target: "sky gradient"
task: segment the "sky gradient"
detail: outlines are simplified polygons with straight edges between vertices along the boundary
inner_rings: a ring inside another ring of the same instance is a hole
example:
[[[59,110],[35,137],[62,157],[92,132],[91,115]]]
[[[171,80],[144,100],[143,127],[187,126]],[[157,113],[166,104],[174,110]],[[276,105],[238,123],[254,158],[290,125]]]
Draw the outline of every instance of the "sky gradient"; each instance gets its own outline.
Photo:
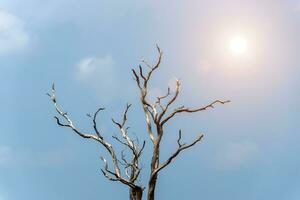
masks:
[[[98,118],[101,128],[107,136],[118,131],[110,122],[111,117],[119,117],[127,102],[133,103],[133,108],[129,113],[129,124],[133,133],[143,138],[147,138],[143,116],[138,97],[138,90],[131,74],[131,68],[137,67],[142,58],[154,63],[157,56],[155,44],[159,44],[164,54],[161,68],[154,76],[151,86],[151,96],[163,94],[168,85],[172,87],[176,78],[182,81],[182,91],[177,105],[200,106],[217,99],[231,99],[231,104],[217,106],[209,111],[178,117],[167,127],[166,137],[163,141],[162,158],[166,157],[175,150],[177,129],[182,128],[185,141],[189,141],[200,132],[204,134],[204,140],[195,147],[184,153],[160,174],[156,195],[158,200],[171,199],[242,200],[300,200],[300,161],[299,157],[300,81],[300,0],[248,0],[243,1],[231,0],[188,0],[184,1],[130,0],[117,1],[113,0],[56,0],[44,2],[36,0],[0,0],[0,88],[1,92],[0,107],[0,200],[82,200],[111,199],[120,200],[128,198],[127,188],[119,184],[107,181],[101,174],[102,163],[99,158],[104,151],[93,142],[82,140],[70,131],[57,126],[53,118],[55,111],[46,94],[51,88],[51,84],[55,81],[59,103],[83,130],[91,130],[92,126],[85,114],[94,112],[98,107],[106,107],[106,111]],[[248,44],[247,54],[241,56],[233,55],[228,49],[228,41],[237,34],[246,37]],[[143,158],[145,164],[150,160],[149,142]],[[142,181],[148,177],[148,166],[145,165]]]

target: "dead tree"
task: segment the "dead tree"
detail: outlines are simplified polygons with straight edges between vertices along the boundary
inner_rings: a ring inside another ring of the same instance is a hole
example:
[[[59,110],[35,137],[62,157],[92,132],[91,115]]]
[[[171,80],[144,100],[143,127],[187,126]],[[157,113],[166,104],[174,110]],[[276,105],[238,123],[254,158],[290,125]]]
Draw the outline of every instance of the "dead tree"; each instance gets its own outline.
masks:
[[[120,135],[111,135],[115,142],[125,147],[130,153],[130,159],[125,155],[124,151],[117,153],[114,147],[104,136],[97,126],[97,115],[105,108],[99,108],[93,115],[87,114],[92,121],[94,133],[88,133],[84,132],[77,127],[70,117],[68,113],[63,111],[57,103],[54,84],[52,86],[52,92],[48,94],[55,107],[58,116],[54,117],[59,126],[71,129],[73,132],[83,138],[93,140],[101,146],[107,152],[110,157],[109,163],[104,157],[100,157],[104,164],[104,166],[101,170],[105,178],[111,181],[119,182],[129,187],[129,192],[130,200],[141,200],[143,196],[143,190],[147,187],[147,200],[154,200],[155,196],[155,191],[158,175],[166,167],[183,151],[193,146],[202,140],[204,134],[199,134],[191,143],[182,143],[182,131],[178,130],[177,149],[165,160],[160,162],[160,154],[161,142],[164,135],[164,126],[174,117],[182,113],[194,113],[204,111],[210,108],[214,108],[215,104],[224,104],[230,101],[216,100],[204,106],[197,108],[190,108],[183,106],[175,108],[171,108],[175,102],[180,92],[180,81],[176,79],[176,85],[175,92],[172,93],[169,87],[165,95],[157,97],[156,101],[151,102],[148,97],[148,86],[152,76],[160,66],[162,57],[162,52],[157,45],[158,55],[158,61],[153,65],[145,61],[142,61],[143,66],[139,64],[138,69],[132,69],[133,75],[140,93],[140,100],[143,110],[146,122],[146,129],[149,136],[152,149],[152,157],[150,165],[150,173],[147,186],[145,187],[138,181],[142,168],[141,167],[140,159],[147,141],[140,143],[138,138],[133,139],[128,132],[128,128],[126,124],[127,120],[127,114],[132,104],[127,104],[123,113],[122,120],[119,122],[112,118],[112,123],[120,130]]]

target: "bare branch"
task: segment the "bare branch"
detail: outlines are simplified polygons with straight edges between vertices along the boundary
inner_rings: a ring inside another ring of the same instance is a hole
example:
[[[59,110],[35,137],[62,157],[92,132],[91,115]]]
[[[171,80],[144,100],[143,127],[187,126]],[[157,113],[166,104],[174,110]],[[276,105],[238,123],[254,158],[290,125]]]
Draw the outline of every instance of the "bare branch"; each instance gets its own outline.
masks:
[[[141,60],[142,63],[146,65],[149,69],[152,69],[153,68],[151,64],[150,64],[145,60]]]
[[[105,170],[101,169],[101,171],[105,178],[106,177],[108,180],[113,181],[118,181],[118,179],[114,178],[113,178],[110,176],[108,174]]]
[[[106,108],[100,108],[94,113],[93,120],[93,127],[98,137],[103,140],[103,135],[102,137],[97,127],[97,124],[96,119],[99,112],[104,110]]]
[[[142,147],[140,149],[137,155],[137,157],[140,157],[145,147],[146,141],[143,141]]]
[[[124,126],[127,120],[127,113],[129,109],[131,106],[132,105],[127,103],[126,106],[126,108],[124,112],[123,117],[122,128]]]
[[[178,139],[177,141],[178,147],[176,151],[163,163],[152,173],[155,174],[156,174],[161,170],[167,166],[172,162],[172,160],[178,156],[180,152],[193,146],[202,140],[203,136],[203,134],[200,134],[192,143],[188,144],[182,144],[181,141],[181,130],[180,130],[178,135]]]
[[[162,53],[158,45],[156,45],[159,55],[158,59],[155,65],[153,66],[144,60],[141,61],[149,68],[148,72],[145,76],[142,68],[139,64],[139,76],[133,68],[132,71],[135,78],[137,84],[140,90],[141,96],[141,103],[142,103],[145,116],[146,119],[147,131],[152,142],[154,143],[155,139],[154,133],[153,133],[152,129],[152,125],[150,119],[151,116],[154,121],[157,114],[157,112],[155,106],[151,105],[146,99],[148,90],[148,83],[150,79],[152,74],[159,66],[161,62],[162,57]],[[141,79],[142,81],[144,83],[141,83]]]
[[[104,176],[108,179],[112,181],[118,181],[118,179],[116,178],[114,178],[108,175],[108,172],[116,177],[117,177],[117,175],[111,172],[108,168],[108,164],[105,158],[101,156],[100,158],[104,163],[104,169],[101,169],[102,172]]]
[[[148,113],[151,117],[152,120],[155,121],[155,116],[157,112],[154,106],[153,107],[151,106],[152,107],[147,106],[146,108],[148,112]],[[150,110],[151,109],[153,110]]]
[[[159,105],[159,106],[161,109],[162,111],[166,108],[162,105],[161,100],[162,100],[166,98],[171,94],[170,91],[170,87],[168,87],[167,92],[167,94],[166,95],[157,97],[157,102],[156,100],[155,105]],[[156,116],[157,118],[157,113]]]
[[[144,111],[146,120],[147,130],[147,131],[152,142],[154,143],[155,139],[155,137],[152,130],[152,127],[150,119],[148,109],[147,111],[147,107],[146,109],[144,105]]]
[[[139,175],[141,170],[139,167],[139,157],[140,157],[145,146],[145,141],[143,144],[140,150],[139,148],[129,136],[127,132],[127,128],[125,128],[125,126],[127,119],[127,114],[129,109],[131,105],[127,103],[125,110],[123,114],[123,121],[121,122],[117,122],[116,120],[112,119],[112,121],[119,129],[125,142],[124,142],[116,136],[113,136],[114,139],[125,146],[126,147],[130,149],[132,153],[132,158],[130,163],[125,157],[124,151],[121,152],[121,158],[125,165],[125,174],[129,179],[129,183],[134,183],[137,179]],[[130,175],[129,173],[130,170]]]
[[[139,66],[139,70],[140,78],[141,76],[143,80],[146,81],[146,78],[143,74],[143,70],[140,64]]]
[[[166,98],[171,94],[170,91],[170,87],[168,87],[167,92],[167,94],[163,96],[157,97],[157,99],[156,103],[159,104],[161,103],[161,100]]]
[[[108,179],[112,181],[118,181],[126,185],[127,185],[132,188],[137,186],[135,184],[123,178],[118,174],[115,173],[110,170],[109,169],[108,164],[105,158],[101,157],[100,158],[104,163],[105,164],[104,169],[101,169],[102,172],[104,176]],[[116,178],[111,177],[110,175],[114,176]]]
[[[133,75],[134,73],[135,80],[137,84],[140,89],[141,91],[142,89],[142,87],[141,86],[139,77],[134,69],[132,69]]]
[[[124,142],[119,138],[115,135],[114,135],[111,137],[123,145],[129,148],[129,149],[133,149],[132,148],[129,144],[128,146],[128,143]]]
[[[204,111],[210,108],[214,108],[214,105],[218,103],[223,104],[229,103],[231,101],[227,100],[225,101],[219,100],[217,100],[203,107],[198,108],[194,109],[186,108],[183,106],[176,109],[160,123],[163,125],[169,120],[175,116],[176,114],[184,112],[188,113],[192,113],[197,112]]]
[[[147,87],[148,82],[151,77],[152,74],[160,65],[162,57],[162,52],[159,47],[160,46],[156,45],[158,51],[159,57],[158,55],[158,59],[155,65],[154,66],[150,66],[150,71],[148,73],[146,77],[146,81],[144,81],[144,88],[148,88]],[[148,66],[149,68],[149,65],[147,65]],[[145,64],[145,61],[144,62]]]
[[[67,113],[62,111],[59,107],[56,100],[54,84],[52,86],[52,93],[48,95],[54,104],[56,110],[59,115],[64,118],[67,123],[64,124],[60,122],[59,118],[56,115],[55,117],[57,124],[63,127],[67,127],[74,131],[76,134],[83,138],[87,139],[91,139],[96,141],[99,143],[107,150],[111,157],[112,161],[114,165],[114,169],[117,176],[120,176],[120,169],[118,165],[118,160],[116,156],[116,154],[111,144],[110,144],[106,141],[104,139],[100,134],[100,133],[97,128],[96,123],[96,118],[98,113],[102,110],[104,110],[102,108],[97,110],[97,111],[94,115],[93,121],[95,126],[96,135],[92,134],[85,133],[76,128],[73,122],[70,118]]]
[[[124,153],[124,150],[122,150],[121,153],[121,157],[122,161],[126,164],[126,167],[131,166],[131,163],[129,161],[128,162]]]
[[[160,161],[160,147],[164,132],[164,124],[174,117],[179,113],[194,113],[206,110],[213,107],[217,104],[224,104],[231,101],[215,100],[209,104],[199,108],[189,108],[182,106],[176,108],[172,108],[178,98],[180,91],[180,81],[176,79],[176,84],[175,91],[171,93],[169,86],[166,94],[162,96],[158,96],[152,103],[148,96],[149,89],[148,88],[150,79],[160,66],[163,54],[158,45],[156,45],[158,53],[158,58],[154,65],[142,59],[142,65],[139,65],[137,69],[132,69],[132,73],[140,92],[140,98],[145,118],[147,132],[152,142],[152,156],[150,166],[150,177],[148,181],[148,200],[154,200],[154,193],[159,172],[172,163],[175,158],[184,150],[192,147],[202,140],[203,134],[198,135],[192,142],[187,144],[182,142],[182,133],[179,129],[176,150],[163,162]],[[68,128],[81,137],[97,141],[101,146],[105,148],[109,155],[109,162],[101,156],[104,166],[101,171],[106,178],[111,181],[116,181],[124,184],[130,187],[130,199],[135,200],[141,200],[144,188],[139,183],[140,174],[143,167],[140,163],[140,158],[145,148],[146,141],[140,143],[135,135],[131,136],[128,132],[129,127],[126,125],[128,120],[128,114],[131,104],[127,104],[120,120],[111,119],[113,123],[119,130],[120,136],[113,135],[112,138],[118,143],[124,146],[125,148],[118,157],[112,145],[105,140],[104,136],[97,126],[97,116],[105,108],[99,108],[93,115],[86,114],[92,121],[94,130],[92,134],[83,132],[76,127],[67,112],[63,112],[58,105],[55,93],[55,87],[53,83],[51,93],[47,93],[54,105],[56,111],[58,115],[54,117],[59,126]],[[127,155],[123,152],[126,150]]]
[[[60,126],[67,127],[71,127],[67,124],[62,124],[57,116],[54,116],[54,118],[55,118],[58,125]]]
[[[162,118],[167,111],[169,107],[170,106],[174,103],[177,98],[179,94],[180,88],[180,81],[178,80],[176,80],[176,88],[174,96],[173,96],[167,104],[168,105],[164,108],[166,109],[163,109],[161,114],[159,116],[158,121],[160,122]]]
[[[183,145],[181,143],[182,133],[180,128],[177,141],[178,146],[180,147]]]
[[[136,150],[136,147],[133,141],[129,136],[127,132],[126,128],[124,128],[124,126],[126,123],[127,119],[127,115],[128,111],[131,106],[131,104],[127,104],[123,115],[123,119],[122,123],[116,122],[112,117],[112,122],[119,128],[122,135],[122,136],[125,140],[128,145],[128,146],[133,152],[134,154]]]

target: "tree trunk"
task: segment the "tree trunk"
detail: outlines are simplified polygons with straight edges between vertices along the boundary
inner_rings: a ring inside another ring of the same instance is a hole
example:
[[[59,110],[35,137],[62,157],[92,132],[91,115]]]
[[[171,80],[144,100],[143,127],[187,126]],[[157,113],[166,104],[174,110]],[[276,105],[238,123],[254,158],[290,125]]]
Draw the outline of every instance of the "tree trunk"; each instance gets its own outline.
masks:
[[[139,187],[134,187],[136,188],[130,188],[130,200],[142,200],[143,193],[143,189]]]
[[[154,174],[155,171],[159,165],[159,154],[160,146],[161,134],[160,136],[155,143],[153,148],[153,152],[151,164],[151,173],[148,185],[148,189],[147,200],[154,200],[155,190],[157,179],[157,173]],[[161,133],[163,132],[159,129],[158,132]],[[162,132],[159,132],[160,131]]]
[[[154,176],[154,177],[150,179],[148,187],[148,191],[147,200],[154,200],[155,188],[156,187],[157,175]]]

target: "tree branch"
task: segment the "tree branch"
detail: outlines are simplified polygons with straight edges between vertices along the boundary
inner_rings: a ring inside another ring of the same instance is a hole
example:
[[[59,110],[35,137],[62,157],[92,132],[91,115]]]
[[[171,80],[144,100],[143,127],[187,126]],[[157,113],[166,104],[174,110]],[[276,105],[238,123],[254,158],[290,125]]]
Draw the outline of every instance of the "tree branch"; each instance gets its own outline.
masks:
[[[58,114],[65,119],[66,123],[65,124],[61,123],[58,117],[56,115],[55,117],[57,124],[60,126],[69,128],[75,132],[75,133],[83,138],[90,139],[94,140],[101,144],[107,151],[110,154],[114,168],[115,172],[114,172],[118,178],[121,178],[120,167],[119,169],[118,160],[116,154],[111,144],[104,140],[103,136],[102,136],[97,128],[96,118],[98,113],[102,110],[103,110],[103,108],[99,108],[95,113],[93,119],[94,128],[96,133],[96,135],[92,134],[84,133],[75,127],[74,123],[73,122],[70,118],[67,113],[62,111],[59,107],[57,103],[57,101],[55,93],[55,88],[53,83],[51,94],[47,94],[50,98],[53,103]]]
[[[156,45],[158,53],[158,58],[155,64],[151,64],[144,60],[142,60],[143,65],[139,65],[137,69],[132,69],[133,76],[140,92],[140,98],[145,118],[147,132],[152,142],[152,156],[150,166],[150,177],[148,181],[148,200],[154,200],[154,193],[159,172],[172,163],[175,158],[184,150],[192,147],[202,140],[203,135],[199,134],[190,144],[182,143],[182,133],[179,129],[177,141],[177,148],[164,162],[160,162],[160,147],[164,132],[164,125],[171,119],[180,113],[193,113],[203,111],[213,107],[218,104],[225,104],[231,101],[216,100],[202,107],[196,108],[188,108],[183,106],[171,109],[175,103],[180,93],[180,81],[176,79],[176,84],[175,93],[171,92],[169,86],[166,95],[159,96],[152,103],[148,98],[148,88],[150,79],[160,66],[163,54],[158,45]],[[138,140],[132,139],[128,132],[128,128],[126,124],[128,119],[128,114],[131,104],[127,104],[123,113],[120,122],[112,118],[113,124],[120,130],[120,136],[113,135],[112,138],[118,143],[124,146],[125,148],[118,157],[112,145],[106,141],[97,125],[97,116],[105,108],[100,108],[92,115],[88,115],[92,121],[94,133],[86,133],[78,129],[74,124],[67,112],[63,112],[58,105],[55,93],[55,88],[53,83],[51,93],[47,93],[54,105],[56,111],[58,115],[54,117],[59,126],[68,128],[81,137],[97,141],[101,146],[105,148],[109,155],[111,168],[105,158],[101,157],[101,159],[104,163],[104,167],[100,170],[108,180],[120,182],[130,187],[130,197],[132,200],[133,191],[141,191],[139,199],[141,199],[143,187],[138,185],[138,178],[141,172],[142,168],[140,164],[140,157],[144,150],[146,142],[140,144]],[[128,150],[128,155],[125,156],[124,150]],[[144,66],[148,67],[145,70]]]
[[[156,110],[155,106],[151,105],[146,99],[148,90],[148,83],[150,79],[152,74],[159,66],[161,62],[162,57],[162,53],[158,45],[156,45],[158,52],[159,56],[157,61],[155,65],[152,65],[147,62],[143,60],[142,61],[149,69],[149,70],[145,76],[142,68],[139,64],[139,75],[133,68],[132,71],[134,76],[138,87],[140,89],[141,97],[140,99],[143,106],[143,108],[144,114],[146,119],[147,131],[152,142],[154,143],[155,139],[154,132],[153,134],[152,127],[152,126],[150,118],[151,116],[154,121],[156,114]],[[152,109],[150,111],[149,107],[150,108]]]
[[[176,87],[174,96],[170,99],[165,108],[166,109],[163,109],[161,114],[159,115],[158,122],[160,123],[161,120],[164,115],[167,111],[169,107],[170,106],[174,103],[177,98],[179,94],[180,88],[180,81],[178,80],[176,80]]]
[[[125,140],[128,145],[128,147],[133,151],[131,152],[136,153],[136,150],[137,148],[133,141],[129,136],[127,132],[127,129],[125,128],[124,127],[126,123],[127,119],[127,115],[128,111],[131,106],[131,104],[127,104],[123,115],[123,121],[121,123],[117,122],[112,118],[112,122],[118,127],[122,135],[122,136]]]
[[[94,113],[93,120],[93,127],[98,137],[103,140],[103,137],[100,133],[100,132],[97,127],[96,119],[99,112],[104,110],[106,108],[100,108]]]
[[[109,169],[108,164],[105,158],[101,157],[100,158],[104,163],[104,169],[101,169],[102,172],[105,177],[109,180],[114,181],[118,181],[126,185],[127,185],[132,188],[137,187],[135,184],[123,178],[119,175],[115,173],[110,170]],[[114,178],[110,176],[110,175],[114,176]]]
[[[178,146],[177,150],[163,163],[152,173],[155,174],[156,174],[170,164],[173,160],[175,158],[184,150],[189,148],[193,146],[202,140],[203,136],[203,134],[200,134],[192,143],[188,144],[182,144],[181,141],[182,136],[181,131],[180,129],[179,131],[178,138],[177,142]]]
[[[116,136],[113,136],[113,138],[130,149],[132,153],[132,157],[131,162],[128,162],[125,157],[124,152],[123,150],[122,153],[122,157],[121,157],[125,164],[125,173],[128,178],[129,176],[129,181],[130,183],[134,183],[137,179],[140,173],[141,169],[139,166],[139,157],[140,157],[145,146],[145,140],[143,143],[142,147],[139,149],[138,145],[134,143],[134,142],[129,136],[127,132],[127,128],[124,127],[127,121],[127,115],[128,111],[131,106],[131,104],[127,104],[125,110],[123,114],[123,121],[121,122],[117,122],[116,120],[112,119],[112,121],[119,129],[125,142],[124,142]],[[130,167],[130,175],[129,172],[128,167],[129,169]]]
[[[219,103],[221,104],[225,104],[231,102],[228,100],[224,101],[220,100],[217,100],[205,106],[198,108],[194,109],[186,108],[183,106],[176,109],[169,115],[163,120],[162,120],[161,124],[163,125],[169,120],[175,116],[176,114],[184,112],[189,113],[199,112],[202,111],[206,110],[210,108],[214,108],[214,105]]]

